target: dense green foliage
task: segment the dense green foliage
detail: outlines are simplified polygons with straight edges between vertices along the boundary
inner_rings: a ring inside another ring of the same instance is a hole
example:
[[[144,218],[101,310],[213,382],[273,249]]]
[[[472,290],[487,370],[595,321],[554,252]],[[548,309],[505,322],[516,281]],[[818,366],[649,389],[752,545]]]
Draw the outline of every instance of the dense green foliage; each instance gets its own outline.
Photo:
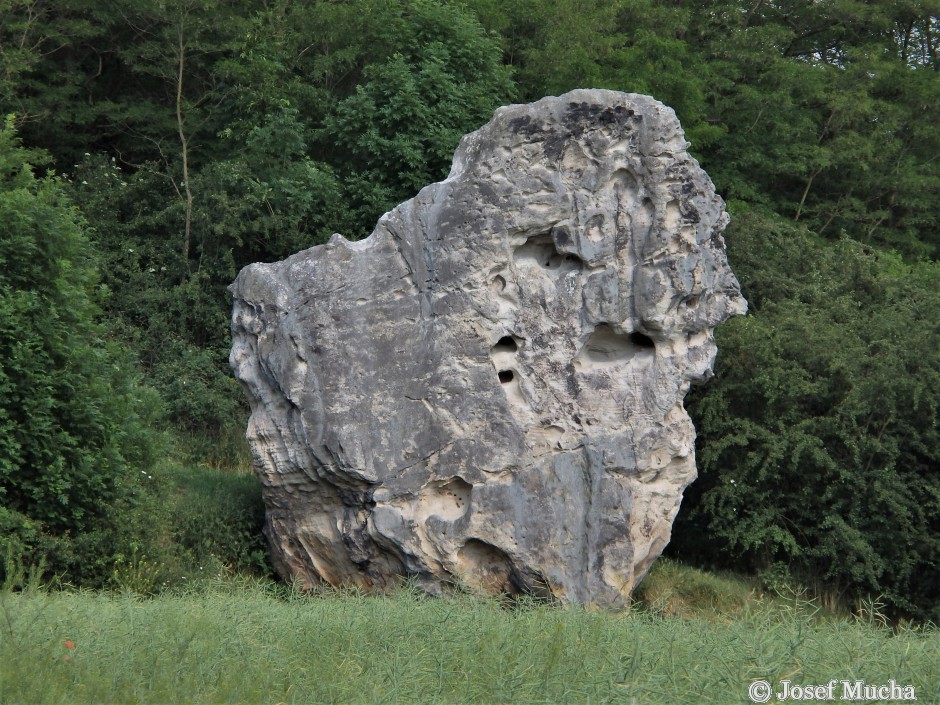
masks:
[[[881,592],[898,613],[938,618],[940,479],[938,457],[940,184],[940,8],[935,0],[874,3],[861,0],[668,0],[235,0],[221,4],[200,0],[0,0],[0,114],[10,114],[27,148],[45,150],[59,179],[37,178],[21,166],[46,164],[4,136],[2,285],[0,458],[3,532],[33,546],[46,534],[70,538],[107,526],[109,505],[133,516],[171,504],[166,483],[142,499],[131,490],[141,469],[159,477],[145,461],[144,419],[157,406],[174,429],[178,453],[218,467],[240,463],[245,406],[227,368],[228,284],[245,263],[275,259],[324,241],[333,231],[364,237],[380,214],[444,174],[460,135],[482,125],[497,105],[588,86],[649,93],[674,107],[698,156],[733,212],[728,251],[752,311],[720,331],[717,377],[691,399],[702,475],[684,504],[675,547],[689,560],[745,565],[770,577],[803,579],[829,595],[853,599]],[[126,570],[129,560],[153,561],[169,541],[181,567],[204,540],[164,524],[135,553],[91,541],[83,553]],[[138,382],[143,372],[159,401]],[[142,524],[121,520],[133,536]]]
[[[104,339],[105,329],[98,323],[96,267],[79,212],[71,204],[61,181],[53,177],[35,178],[28,160],[40,157],[19,147],[9,122],[0,132],[0,550],[17,554],[52,553],[58,569],[70,569],[76,578],[93,576],[108,562],[127,528],[118,517],[136,505],[142,493],[140,469],[150,462],[156,447],[151,425],[157,398],[141,381],[124,349]]]
[[[664,619],[653,611],[607,612],[532,604],[508,610],[496,601],[457,595],[443,601],[403,589],[393,595],[365,597],[354,593],[297,594],[284,587],[223,581],[143,600],[132,594],[0,592],[0,698],[6,703],[310,703],[587,704],[596,703],[651,704],[748,702],[747,689],[753,679],[765,679],[777,687],[783,678],[795,684],[826,684],[832,679],[884,684],[891,680],[914,687],[918,702],[935,703],[940,697],[940,636],[935,629],[891,631],[874,612],[865,619],[821,620],[807,603],[755,600],[737,614],[701,612],[683,619]]]
[[[9,123],[0,132],[0,557],[12,562],[42,562],[62,580],[91,585],[130,586],[145,593],[180,580],[186,572],[265,571],[261,529],[263,514],[259,488],[251,476],[199,469],[194,472],[158,461],[168,445],[160,431],[160,396],[143,382],[131,355],[100,321],[100,303],[108,293],[99,284],[95,254],[85,234],[86,223],[69,199],[65,182],[50,175],[37,179],[29,162],[38,163],[43,157],[20,146]],[[7,567],[0,565],[0,579]]]
[[[934,620],[940,620],[940,482],[940,267],[935,263],[906,263],[894,254],[874,250],[847,239],[828,246],[781,219],[742,214],[729,233],[732,264],[750,298],[752,315],[729,322],[717,333],[721,351],[713,387],[694,394],[690,405],[699,435],[700,480],[689,489],[689,509],[678,521],[676,551],[739,566],[742,559],[755,570],[788,569],[805,583],[818,584],[837,596],[881,593],[896,607],[915,612],[917,605]]]

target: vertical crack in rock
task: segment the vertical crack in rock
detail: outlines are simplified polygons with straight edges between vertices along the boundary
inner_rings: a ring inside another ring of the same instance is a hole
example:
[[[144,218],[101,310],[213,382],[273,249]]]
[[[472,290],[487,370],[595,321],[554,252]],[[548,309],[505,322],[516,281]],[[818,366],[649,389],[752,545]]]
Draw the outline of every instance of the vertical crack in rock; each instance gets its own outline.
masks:
[[[693,158],[672,110],[646,96],[582,89],[533,103],[500,108],[489,123],[460,141],[450,174],[383,216],[368,239],[352,243],[336,234],[329,242],[276,263],[246,266],[231,288],[234,298],[231,363],[252,407],[247,434],[266,503],[266,531],[275,567],[287,579],[382,588],[404,575],[413,576],[432,592],[458,580],[490,593],[531,593],[565,601],[621,606],[666,544],[684,489],[695,477],[694,430],[681,403],[691,384],[709,379],[716,351],[712,329],[747,308],[724,252],[725,205]]]

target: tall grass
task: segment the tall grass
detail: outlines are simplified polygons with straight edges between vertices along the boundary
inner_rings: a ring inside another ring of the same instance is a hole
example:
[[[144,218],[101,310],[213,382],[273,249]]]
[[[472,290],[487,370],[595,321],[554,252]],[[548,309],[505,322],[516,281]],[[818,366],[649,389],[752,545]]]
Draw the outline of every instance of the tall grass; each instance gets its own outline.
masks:
[[[0,596],[0,703],[308,703],[448,703],[574,703],[747,703],[747,687],[754,678],[816,685],[834,678],[915,685],[919,703],[940,703],[940,635],[933,629],[892,631],[875,620],[819,621],[804,602],[750,601],[731,619],[665,617],[649,610],[615,613],[525,604],[510,609],[494,601],[463,595],[433,599],[406,588],[385,597],[336,592],[308,596],[262,581],[209,581],[187,591],[143,598],[130,594],[4,590]]]

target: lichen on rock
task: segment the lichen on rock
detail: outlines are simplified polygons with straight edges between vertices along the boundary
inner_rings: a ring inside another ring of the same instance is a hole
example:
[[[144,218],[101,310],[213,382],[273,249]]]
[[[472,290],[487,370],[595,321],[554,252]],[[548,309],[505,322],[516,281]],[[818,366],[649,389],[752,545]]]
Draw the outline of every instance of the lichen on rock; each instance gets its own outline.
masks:
[[[409,575],[433,592],[458,581],[491,593],[531,593],[573,602],[620,606],[665,546],[685,488],[695,477],[694,430],[682,402],[691,384],[708,380],[716,354],[713,328],[747,308],[726,258],[722,234],[729,218],[707,175],[687,152],[688,143],[672,110],[647,96],[598,90],[581,90],[529,104],[501,107],[486,126],[462,138],[449,176],[382,216],[369,238],[353,243],[339,236],[278,263],[248,265],[230,288],[234,296],[231,363],[252,405],[247,434],[266,503],[266,533],[279,574],[308,585],[323,583],[381,588]]]

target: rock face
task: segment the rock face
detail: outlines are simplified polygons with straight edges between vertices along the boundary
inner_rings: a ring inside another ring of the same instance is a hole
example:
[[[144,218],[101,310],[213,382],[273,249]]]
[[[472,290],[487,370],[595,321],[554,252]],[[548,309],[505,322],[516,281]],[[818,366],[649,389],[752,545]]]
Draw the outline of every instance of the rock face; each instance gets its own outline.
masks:
[[[647,96],[581,89],[534,103],[501,108],[487,125],[462,139],[449,176],[383,216],[368,239],[351,243],[340,236],[278,263],[246,266],[230,289],[234,296],[232,366],[248,392],[252,412],[247,433],[267,507],[266,532],[278,572],[301,582],[384,587],[400,576],[412,576],[432,592],[457,580],[492,593],[525,593],[610,606],[622,604],[668,541],[684,488],[695,478],[694,429],[681,403],[691,384],[708,379],[716,352],[712,329],[747,306],[726,260],[722,232],[728,219],[708,177],[686,151],[687,143],[673,111]]]

